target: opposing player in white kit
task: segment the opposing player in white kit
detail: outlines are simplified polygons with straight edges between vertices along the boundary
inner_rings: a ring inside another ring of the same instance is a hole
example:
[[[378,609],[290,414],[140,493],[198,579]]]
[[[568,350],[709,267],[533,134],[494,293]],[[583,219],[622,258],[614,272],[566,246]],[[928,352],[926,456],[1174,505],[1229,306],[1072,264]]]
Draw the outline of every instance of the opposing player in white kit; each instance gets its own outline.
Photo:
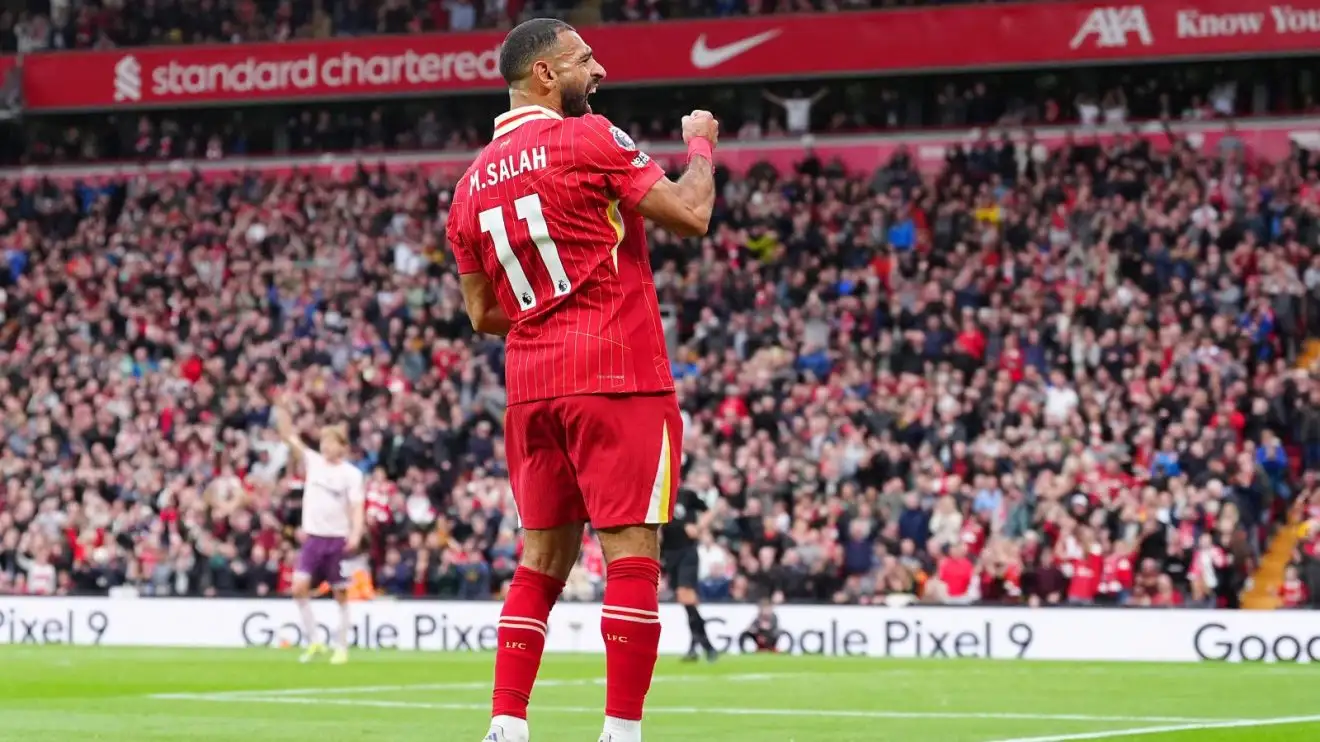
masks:
[[[300,611],[306,648],[301,657],[301,662],[308,662],[328,650],[317,638],[317,625],[310,606],[311,589],[323,582],[329,583],[339,608],[340,617],[331,664],[342,664],[348,661],[348,632],[350,624],[347,590],[348,582],[343,566],[345,556],[356,553],[363,537],[365,524],[365,477],[357,467],[345,460],[348,446],[347,430],[339,426],[326,426],[321,429],[319,453],[304,444],[286,409],[276,404],[273,416],[278,435],[290,446],[292,458],[304,461],[304,490],[302,510],[302,529],[306,537],[299,557],[292,584],[293,596]]]

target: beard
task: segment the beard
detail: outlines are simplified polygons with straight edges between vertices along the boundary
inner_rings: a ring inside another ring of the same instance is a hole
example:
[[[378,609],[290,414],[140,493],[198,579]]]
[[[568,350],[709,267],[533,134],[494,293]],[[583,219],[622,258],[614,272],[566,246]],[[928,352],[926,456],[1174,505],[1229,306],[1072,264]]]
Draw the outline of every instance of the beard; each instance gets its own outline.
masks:
[[[590,114],[592,110],[588,100],[588,94],[589,84],[584,84],[582,88],[562,91],[561,96],[561,103],[564,115],[570,117],[580,117]]]

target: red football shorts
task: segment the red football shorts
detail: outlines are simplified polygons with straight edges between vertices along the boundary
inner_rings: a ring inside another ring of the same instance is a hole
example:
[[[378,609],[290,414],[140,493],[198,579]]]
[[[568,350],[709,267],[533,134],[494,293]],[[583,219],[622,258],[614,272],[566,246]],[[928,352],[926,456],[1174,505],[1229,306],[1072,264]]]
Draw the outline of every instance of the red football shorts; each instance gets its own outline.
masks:
[[[667,523],[671,518],[677,491],[681,452],[682,422],[674,393],[647,395],[581,395],[534,401],[510,406],[506,411],[505,442],[511,483],[522,526],[535,531],[588,520],[595,528]]]

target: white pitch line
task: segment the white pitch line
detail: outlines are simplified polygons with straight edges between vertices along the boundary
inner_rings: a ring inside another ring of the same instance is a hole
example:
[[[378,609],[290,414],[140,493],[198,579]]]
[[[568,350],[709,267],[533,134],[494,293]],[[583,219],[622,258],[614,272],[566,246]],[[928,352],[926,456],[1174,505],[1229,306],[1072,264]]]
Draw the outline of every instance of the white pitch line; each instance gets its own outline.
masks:
[[[337,695],[360,693],[377,693],[419,690],[439,691],[448,690],[474,690],[487,689],[491,686],[491,682],[471,682],[467,683],[449,683],[402,685],[361,686],[252,690],[244,690],[207,692],[197,693],[173,693],[151,694],[149,698],[161,700],[196,700],[201,697],[245,699],[250,696],[266,697],[279,696],[292,696]],[[552,686],[571,683],[576,681],[561,681],[547,680],[537,684]]]
[[[1114,723],[1119,722],[1156,722],[1205,724],[1209,720],[1180,717],[1148,717],[982,712],[915,712],[814,709],[762,709],[715,707],[706,708],[688,707],[647,707],[647,714],[676,715],[701,715],[880,719],[1041,721],[1046,722],[1072,721]],[[204,694],[174,694],[171,699],[229,703],[257,703],[303,705],[320,705],[399,709],[470,711],[488,709],[490,704],[475,704],[270,696],[235,697]],[[599,715],[599,707],[557,706],[536,705],[536,712]],[[1031,742],[1046,742],[1046,737]],[[1004,742],[1028,742],[1024,739]]]
[[[275,689],[266,690],[257,689],[195,693],[178,693],[152,694],[151,698],[162,700],[197,700],[198,696],[236,698],[275,696],[308,696],[362,694],[415,691],[487,690],[491,688],[491,680],[477,682],[398,685],[357,686]],[[652,682],[677,682],[690,683],[706,681],[761,681],[803,677],[804,673],[756,673],[752,674],[701,675],[683,676],[656,676]],[[606,684],[604,678],[586,679],[544,679],[536,681],[535,688],[574,687]]]
[[[1153,735],[1187,731],[1197,731],[1219,729],[1250,728],[1320,722],[1320,715],[1315,716],[1286,717],[1252,720],[1229,720],[1218,722],[1192,723],[1168,726],[1160,726],[1108,731],[1000,740],[995,742],[1074,742],[1146,735]]]

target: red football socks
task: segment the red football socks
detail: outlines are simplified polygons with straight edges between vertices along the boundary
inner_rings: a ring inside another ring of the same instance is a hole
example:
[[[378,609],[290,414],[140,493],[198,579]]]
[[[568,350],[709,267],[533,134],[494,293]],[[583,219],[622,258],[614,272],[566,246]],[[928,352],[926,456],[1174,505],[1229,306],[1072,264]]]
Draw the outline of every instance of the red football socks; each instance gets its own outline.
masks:
[[[526,719],[529,700],[538,672],[544,650],[548,628],[547,619],[564,586],[564,582],[519,565],[511,581],[498,626],[498,645],[496,657],[492,715]]]
[[[658,610],[658,588],[660,565],[656,560],[640,557],[629,557],[615,560],[608,565],[601,626],[602,635],[605,641],[607,674],[606,716],[613,719],[633,721],[641,721],[645,697],[650,687],[656,663],[661,628]]]

